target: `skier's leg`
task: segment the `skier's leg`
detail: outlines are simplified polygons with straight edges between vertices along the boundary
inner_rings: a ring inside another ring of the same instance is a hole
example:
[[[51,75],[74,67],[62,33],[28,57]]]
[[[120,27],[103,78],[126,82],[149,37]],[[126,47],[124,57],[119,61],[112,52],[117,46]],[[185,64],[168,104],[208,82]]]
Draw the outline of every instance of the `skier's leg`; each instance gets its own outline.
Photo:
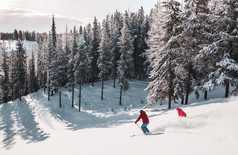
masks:
[[[141,127],[143,132],[146,133],[146,129],[145,124],[142,124]]]
[[[147,125],[150,123],[146,123],[145,125],[144,123],[144,127],[146,132],[150,132],[147,127]]]
[[[150,132],[147,127],[146,128],[146,132]]]

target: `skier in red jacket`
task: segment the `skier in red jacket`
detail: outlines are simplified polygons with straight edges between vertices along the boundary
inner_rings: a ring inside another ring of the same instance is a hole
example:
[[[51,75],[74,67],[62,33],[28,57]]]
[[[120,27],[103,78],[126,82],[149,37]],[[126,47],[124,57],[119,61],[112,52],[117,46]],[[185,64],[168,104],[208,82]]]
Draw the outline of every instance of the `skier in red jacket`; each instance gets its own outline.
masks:
[[[134,122],[137,123],[141,118],[143,123],[141,127],[143,132],[145,133],[143,134],[147,134],[150,133],[147,127],[147,126],[149,123],[149,119],[146,113],[142,110],[140,110],[140,115],[136,121]]]
[[[177,107],[176,109],[178,112],[178,116],[181,117],[186,117],[186,113],[181,109]]]

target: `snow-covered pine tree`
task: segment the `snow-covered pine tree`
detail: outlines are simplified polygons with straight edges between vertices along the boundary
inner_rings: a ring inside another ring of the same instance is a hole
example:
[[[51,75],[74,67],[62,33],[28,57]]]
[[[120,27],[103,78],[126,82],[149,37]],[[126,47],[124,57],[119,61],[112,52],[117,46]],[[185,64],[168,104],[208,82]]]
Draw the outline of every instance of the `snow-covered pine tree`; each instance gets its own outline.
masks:
[[[2,69],[0,69],[0,83],[2,83],[3,82],[5,78],[4,77],[4,73]],[[3,94],[2,85],[0,85],[0,94],[1,98],[0,99],[0,103],[3,103]]]
[[[50,100],[50,89],[51,91],[50,84],[50,74],[51,74],[50,72],[51,68],[50,70],[50,65],[52,57],[52,37],[50,32],[49,32],[47,44],[48,44],[48,48],[46,53],[45,54],[46,58],[45,56],[45,62],[47,63],[45,63],[47,67],[47,87],[48,101]]]
[[[205,57],[209,62],[214,62],[209,65],[210,70],[210,74],[208,74],[208,80],[204,82],[203,87],[209,90],[214,89],[215,86],[220,85],[225,86],[225,97],[229,97],[229,88],[230,84],[231,84],[237,87],[238,85],[238,78],[237,80],[238,71],[238,20],[237,22],[238,16],[238,2],[235,0],[223,0],[218,4],[219,8],[218,10],[216,5],[215,7],[216,12],[214,12],[216,21],[214,25],[216,26],[212,32],[211,31],[210,37],[213,41],[209,44],[203,45],[203,49],[200,52],[200,57],[203,58]]]
[[[15,28],[13,35],[13,39],[15,40],[18,40],[19,38],[18,32]]]
[[[80,24],[79,31],[79,35],[82,35],[83,33],[83,28]]]
[[[211,0],[207,1],[201,1],[204,2],[197,5],[204,9],[199,9],[198,14],[201,19],[202,17],[201,27],[200,29],[203,37],[203,41],[200,41],[201,44],[199,46],[200,51],[194,60],[195,64],[195,69],[199,74],[197,81],[197,86],[195,86],[196,93],[198,89],[199,90],[202,90],[204,93],[204,99],[207,99],[208,94],[209,93],[207,92],[214,88],[207,86],[209,79],[209,75],[212,70],[214,70],[214,67],[213,67],[216,62],[212,60],[213,61],[210,61],[206,54],[203,51],[203,47],[205,47],[213,43],[214,35],[213,35],[216,30],[218,22],[217,21],[217,16],[215,12],[216,12],[217,8],[217,0]]]
[[[130,18],[134,19],[133,23],[135,24],[131,25],[131,29],[130,29],[132,33],[131,33],[134,38],[133,40],[134,50],[133,56],[134,64],[134,73],[136,78],[141,80],[145,78],[145,75],[146,73],[144,69],[144,62],[146,61],[144,56],[143,56],[147,48],[147,44],[145,40],[147,36],[148,28],[146,24],[145,18],[144,11],[143,7],[141,7],[138,12],[137,14],[132,14],[132,17]]]
[[[149,17],[150,25],[150,29],[148,33],[149,37],[147,41],[149,48],[145,54],[147,55],[147,60],[149,64],[147,72],[148,75],[152,69],[155,63],[155,59],[157,54],[157,52],[160,48],[160,38],[162,34],[161,33],[161,27],[160,23],[162,23],[163,16],[162,12],[163,13],[160,5],[156,4],[154,8],[151,11]]]
[[[50,72],[49,77],[50,83],[51,95],[53,95],[53,92],[57,92],[59,87],[59,66],[58,53],[57,49],[56,30],[54,16],[53,14],[52,23],[51,36],[52,40],[50,41],[53,41],[49,43],[51,47],[49,53],[50,51],[51,58],[49,66],[49,74]]]
[[[67,81],[67,71],[68,57],[65,50],[63,50],[62,35],[60,35],[57,40],[57,44],[58,58],[59,64],[58,69],[59,83],[59,87],[64,87],[66,85]]]
[[[47,70],[45,62],[45,54],[47,50],[47,45],[44,41],[48,39],[42,36],[39,36],[37,40],[38,45],[37,58],[37,77],[38,85],[40,88],[44,88],[44,94],[45,92],[45,91],[46,77],[47,79],[46,74]]]
[[[49,85],[48,80],[49,82],[48,78],[49,80],[48,76],[49,64],[50,58],[49,51],[49,47],[50,35],[46,34],[44,38],[43,39],[43,48],[41,59],[42,57],[41,61],[42,59],[43,74],[43,78],[44,76],[43,80],[44,94],[46,91],[46,85],[48,89],[48,83]],[[49,98],[49,95],[48,96]]]
[[[101,39],[100,45],[99,43],[99,48],[98,53],[99,51],[99,57],[97,62],[97,66],[98,66],[100,72],[99,73],[99,77],[100,77],[102,82],[101,91],[101,100],[103,100],[103,95],[104,81],[112,66],[111,60],[110,45],[110,41],[108,33],[108,23],[105,19],[102,24],[103,24],[102,35],[100,41]]]
[[[29,85],[28,79],[29,81],[28,74],[28,65],[27,60],[26,58],[26,63],[25,68],[26,76],[25,80],[26,78],[24,89],[23,87],[24,90],[22,95],[24,96],[29,94],[29,90],[28,83]],[[27,49],[27,44],[28,44],[26,40],[24,40],[23,45],[25,52]],[[26,53],[26,57],[27,59],[27,55]]]
[[[180,26],[182,30],[182,32],[180,36],[180,42],[182,50],[181,60],[182,60],[180,64],[181,69],[183,72],[180,76],[183,81],[184,81],[183,87],[183,94],[185,94],[185,104],[188,104],[188,100],[189,94],[193,91],[194,87],[198,84],[200,80],[198,79],[199,75],[199,73],[197,69],[199,64],[196,63],[195,58],[198,54],[201,48],[200,46],[206,42],[208,40],[204,39],[205,35],[204,35],[206,31],[209,27],[207,15],[209,12],[208,5],[208,1],[210,0],[185,0],[185,7],[183,15],[183,22]]]
[[[72,46],[73,42],[73,36],[72,32],[68,32],[68,28],[66,24],[66,30],[64,36],[62,40],[63,48],[69,60],[70,57],[73,45]]]
[[[29,92],[32,93],[36,91],[37,89],[36,73],[35,68],[35,57],[33,49],[32,50],[32,56],[29,62]]]
[[[88,68],[87,72],[87,76],[85,80],[87,82],[91,80],[92,78],[92,66],[91,59],[90,55],[92,51],[92,42],[93,38],[92,33],[92,28],[90,22],[85,29],[84,32],[85,45],[87,50],[87,54],[89,59],[88,60],[89,65]]]
[[[74,66],[76,59],[75,61],[75,56],[79,51],[79,47],[77,43],[77,39],[76,41],[78,34],[75,26],[74,29],[73,35],[74,33],[73,42],[73,46],[70,57],[69,62],[67,66],[67,76],[68,82],[67,86],[71,86],[72,88],[72,109],[74,106],[74,92],[75,78],[74,74],[75,70],[74,71]]]
[[[90,81],[92,82],[92,87],[94,84],[95,80],[99,79],[98,78],[99,70],[97,66],[97,62],[99,55],[98,48],[99,50],[100,36],[100,23],[98,23],[98,21],[96,17],[94,19],[92,31],[93,40],[92,41],[92,48],[91,48],[89,56],[90,58],[91,66],[90,64],[91,73],[91,77]]]
[[[15,75],[13,75],[14,81],[14,86],[17,93],[17,99],[18,97],[21,101],[21,98],[25,91],[26,77],[26,53],[22,43],[20,39],[19,38],[16,44],[16,53],[15,55],[16,57],[14,65],[15,71]]]
[[[79,86],[79,111],[81,111],[81,99],[82,89],[82,85],[87,77],[87,71],[89,63],[89,59],[87,53],[87,49],[85,45],[81,45],[81,47],[80,47],[78,52],[76,54],[75,58],[74,71],[75,81]]]
[[[150,74],[150,76],[153,80],[146,89],[151,91],[150,92],[147,98],[149,105],[153,104],[158,101],[162,101],[168,98],[168,109],[172,108],[171,107],[171,103],[172,97],[174,100],[176,95],[175,86],[178,80],[176,76],[176,67],[178,67],[179,59],[179,53],[181,52],[180,45],[178,42],[178,37],[181,32],[178,26],[182,23],[180,12],[180,3],[174,0],[170,0],[167,2],[163,2],[163,19],[159,26],[161,26],[159,29],[161,32],[158,42],[159,47],[156,55],[154,67]],[[153,52],[152,50],[152,54],[154,54]]]
[[[13,49],[11,52],[11,54],[9,58],[9,84],[11,91],[10,89],[11,93],[10,96],[12,101],[17,98],[15,86],[16,81],[15,77],[16,71],[16,53]]]
[[[144,32],[147,32],[143,34],[145,34],[145,38],[144,40],[146,47],[144,50],[145,51],[141,54],[141,58],[142,56],[144,60],[143,65],[143,77],[146,78],[148,77],[151,67],[150,58],[148,57],[147,50],[149,49],[148,42],[149,37],[150,23],[150,19],[148,15],[145,18],[143,29]]]
[[[6,41],[2,41],[2,50],[1,48],[2,55],[2,59],[1,68],[4,74],[4,76],[2,78],[1,84],[2,96],[1,96],[3,103],[6,103],[8,100],[8,96],[10,92],[9,89],[9,60],[7,52],[7,50],[5,42]]]
[[[120,59],[118,62],[118,77],[119,81],[118,82],[120,89],[120,99],[119,103],[121,106],[122,102],[122,90],[126,91],[127,90],[129,89],[129,84],[127,80],[127,78],[131,78],[132,74],[133,64],[133,60],[132,56],[133,52],[133,47],[132,38],[127,23],[127,19],[125,16],[123,23],[123,27],[121,31],[121,36],[118,43],[120,47]]]
[[[111,72],[113,79],[113,88],[115,88],[116,82],[115,83],[117,76],[117,68],[118,64],[117,63],[120,58],[120,56],[119,49],[120,49],[118,44],[120,35],[120,24],[117,18],[118,18],[118,17],[114,15],[111,25],[112,28],[110,44],[111,48],[112,62],[112,74]]]
[[[107,15],[105,21],[105,23],[102,23],[101,33],[104,33],[103,32],[105,28],[106,33],[110,39],[111,37],[111,32],[110,25],[110,21],[109,17],[111,16]],[[102,34],[101,35],[102,38]]]

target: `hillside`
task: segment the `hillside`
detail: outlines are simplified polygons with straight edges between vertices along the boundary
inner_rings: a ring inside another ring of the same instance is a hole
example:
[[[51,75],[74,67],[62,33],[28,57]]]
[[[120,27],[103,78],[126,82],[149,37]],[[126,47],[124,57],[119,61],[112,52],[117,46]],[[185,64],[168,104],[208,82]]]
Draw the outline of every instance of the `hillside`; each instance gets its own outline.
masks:
[[[194,98],[192,94],[190,98],[190,103],[187,107],[174,104],[172,110],[166,110],[167,104],[161,105],[157,104],[146,110],[151,122],[148,127],[152,133],[151,135],[143,135],[140,129],[134,123],[139,114],[139,110],[146,105],[146,99],[147,94],[144,90],[149,82],[134,81],[130,81],[131,89],[123,94],[123,106],[119,106],[119,92],[118,88],[112,88],[112,81],[107,81],[105,87],[105,100],[100,101],[100,82],[95,84],[95,87],[91,87],[90,84],[83,85],[82,112],[78,112],[77,103],[74,108],[71,107],[71,93],[65,89],[62,96],[63,104],[62,108],[58,108],[58,95],[54,95],[49,102],[42,90],[24,97],[21,101],[17,100],[8,104],[4,104],[0,105],[0,154],[8,155],[19,154],[32,154],[36,155],[59,154],[81,154],[88,155],[101,154],[105,155],[138,154],[146,154],[155,155],[159,154],[168,155],[180,154],[187,155],[226,155],[224,154],[235,155],[238,153],[238,128],[237,121],[238,115],[237,111],[238,107],[237,103],[238,99],[233,97],[227,99],[221,98],[217,98],[206,101],[193,102]],[[188,118],[179,118],[175,109],[176,105],[180,107],[187,113]],[[220,88],[209,94],[210,98],[224,95]],[[78,92],[76,88],[76,97]],[[137,136],[131,137],[133,135]]]

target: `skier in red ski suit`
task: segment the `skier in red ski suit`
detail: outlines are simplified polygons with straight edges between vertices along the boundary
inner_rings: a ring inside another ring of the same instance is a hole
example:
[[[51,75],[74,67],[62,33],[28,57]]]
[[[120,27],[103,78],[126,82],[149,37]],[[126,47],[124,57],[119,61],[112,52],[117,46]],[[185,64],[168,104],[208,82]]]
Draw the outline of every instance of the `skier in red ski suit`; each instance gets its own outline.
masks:
[[[149,119],[146,113],[142,110],[140,110],[140,115],[136,121],[134,122],[137,123],[141,118],[143,123],[141,127],[143,132],[144,132],[144,134],[150,133],[150,132],[147,127],[147,126],[149,123]]]
[[[186,113],[181,109],[177,107],[176,109],[178,112],[178,116],[181,117],[186,117]]]

